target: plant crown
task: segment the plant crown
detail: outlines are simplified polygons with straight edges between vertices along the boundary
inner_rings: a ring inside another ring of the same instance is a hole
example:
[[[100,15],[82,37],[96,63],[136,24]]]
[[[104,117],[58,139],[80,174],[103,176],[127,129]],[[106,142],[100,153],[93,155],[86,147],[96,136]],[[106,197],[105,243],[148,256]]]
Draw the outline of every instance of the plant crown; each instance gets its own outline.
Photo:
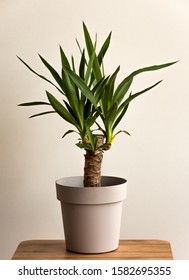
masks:
[[[80,53],[79,69],[76,72],[74,57],[69,61],[60,45],[61,71],[60,75],[40,54],[39,57],[52,76],[54,81],[52,81],[34,71],[25,61],[18,57],[28,69],[42,79],[54,86],[61,95],[63,101],[61,102],[50,92],[46,90],[47,102],[37,101],[18,104],[21,106],[33,106],[44,105],[52,108],[50,110],[33,115],[30,118],[52,113],[56,113],[76,128],[69,130],[62,136],[65,137],[68,133],[77,132],[80,136],[79,142],[75,145],[86,150],[91,150],[94,154],[100,150],[108,150],[111,146],[113,140],[119,133],[123,132],[129,135],[126,130],[115,131],[118,125],[124,116],[131,101],[142,94],[150,90],[159,84],[161,80],[150,86],[134,94],[130,90],[134,77],[144,72],[153,71],[161,69],[170,66],[177,62],[172,62],[164,64],[151,66],[140,69],[133,72],[122,80],[116,88],[115,83],[120,67],[117,67],[113,74],[106,76],[104,72],[104,68],[103,61],[110,44],[111,36],[111,31],[97,54],[96,50],[97,44],[97,38],[93,43],[87,27],[83,22],[83,28],[85,43],[85,47],[82,49],[78,41],[76,40]],[[97,138],[95,131],[104,136],[104,144],[99,147]],[[98,129],[93,129],[95,124]]]

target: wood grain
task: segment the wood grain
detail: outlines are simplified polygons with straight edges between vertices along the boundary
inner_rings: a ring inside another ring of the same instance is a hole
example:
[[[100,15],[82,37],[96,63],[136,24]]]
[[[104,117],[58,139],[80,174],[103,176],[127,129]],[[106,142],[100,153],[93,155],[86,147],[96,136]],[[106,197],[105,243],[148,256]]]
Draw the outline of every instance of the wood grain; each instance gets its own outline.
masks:
[[[62,240],[28,240],[20,243],[15,252],[11,260],[63,260],[61,259],[70,260],[100,260],[98,259],[107,260],[165,260],[169,260],[173,259],[170,243],[166,241],[160,240],[120,240],[119,247],[117,250],[111,252],[98,254],[80,254],[68,251],[65,248],[65,242]]]

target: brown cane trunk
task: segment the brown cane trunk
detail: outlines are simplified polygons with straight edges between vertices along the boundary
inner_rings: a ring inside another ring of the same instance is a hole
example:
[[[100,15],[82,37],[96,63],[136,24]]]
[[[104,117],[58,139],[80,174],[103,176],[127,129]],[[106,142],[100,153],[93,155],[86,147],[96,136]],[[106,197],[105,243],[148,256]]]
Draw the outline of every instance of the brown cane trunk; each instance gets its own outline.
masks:
[[[101,149],[100,149],[94,153],[91,151],[86,151],[85,157],[84,176],[84,187],[100,187],[101,185],[101,165],[103,157],[103,153]],[[98,140],[98,146],[101,146],[103,143],[103,137],[101,136],[97,136]]]

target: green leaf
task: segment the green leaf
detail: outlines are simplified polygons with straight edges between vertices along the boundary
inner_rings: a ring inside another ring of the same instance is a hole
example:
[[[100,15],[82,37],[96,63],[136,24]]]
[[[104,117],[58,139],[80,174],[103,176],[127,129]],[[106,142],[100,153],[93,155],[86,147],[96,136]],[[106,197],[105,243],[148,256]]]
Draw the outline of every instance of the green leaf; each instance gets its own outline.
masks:
[[[65,88],[63,82],[61,78],[57,72],[44,58],[39,54],[39,56],[41,60],[46,67],[50,72],[58,84],[65,93]]]
[[[67,133],[66,131],[62,137],[63,138],[69,134],[74,132],[77,133],[79,133],[77,131],[73,130],[68,130]]]
[[[54,111],[48,111],[40,113],[30,116],[29,118],[34,118],[35,117],[44,115],[52,113],[57,113]]]
[[[125,106],[129,103],[134,99],[140,95],[150,90],[162,82],[162,80],[159,81],[151,86],[143,90],[129,96],[129,97],[126,101],[124,105]]]
[[[67,72],[64,67],[62,70],[63,70],[62,73],[65,85],[65,90],[66,88],[65,94],[72,108],[76,115],[80,116],[79,111],[79,105],[78,96],[75,89],[75,85],[72,81],[67,73]],[[70,70],[72,71],[71,68]]]
[[[107,129],[111,129],[115,120],[117,113],[118,104],[116,103],[114,103],[108,111],[105,117],[105,126],[109,128]]]
[[[129,104],[130,103],[126,104],[127,105],[123,106],[122,110],[120,110],[118,108],[117,115],[118,117],[116,119],[114,124],[112,128],[112,131],[114,131],[114,130],[120,122],[125,114],[128,108]],[[119,112],[121,111],[121,113]]]
[[[79,142],[80,143],[78,143],[75,145],[82,149],[89,150],[91,150],[91,145],[89,144],[87,144]]]
[[[44,105],[50,105],[50,103],[45,102],[41,101],[38,101],[34,102],[30,102],[18,104],[18,106],[29,106]]]
[[[95,55],[95,53],[93,53],[89,60],[89,63],[88,64],[86,73],[85,78],[85,82],[87,85],[90,77],[91,77],[91,73],[93,68],[93,64]]]
[[[86,26],[84,22],[83,21],[83,26],[85,41],[87,49],[89,56],[90,58],[95,52],[94,59],[93,72],[96,80],[97,82],[102,79],[102,76],[100,68],[99,62],[96,55],[95,49],[92,42],[90,35]]]
[[[106,114],[109,109],[115,102],[112,102],[113,95],[114,89],[115,80],[120,69],[120,67],[118,67],[113,74],[112,74],[107,82],[107,84],[105,88],[105,91],[102,97],[101,101],[100,105],[101,104],[103,114]]]
[[[124,79],[118,86],[113,96],[112,103],[113,105],[116,101],[119,104],[125,96],[129,89],[132,83],[133,79],[132,77],[129,79]]]
[[[116,91],[113,98],[113,102],[117,101],[119,103],[123,98],[130,86],[134,77],[139,74],[144,72],[155,71],[164,68],[168,67],[178,62],[176,61],[174,62],[172,62],[164,64],[151,66],[143,68],[140,69],[133,72],[123,80],[116,90]]]
[[[179,61],[176,61],[172,62],[164,64],[151,66],[143,68],[140,69],[135,71],[131,74],[127,77],[129,78],[129,77],[131,78],[143,72],[147,72],[152,71],[160,70],[160,69],[168,67],[178,62]]]
[[[73,55],[71,57],[72,66],[72,70],[75,72],[76,72],[75,67],[75,63]]]
[[[133,72],[132,74],[125,78],[122,82],[118,87],[114,95],[112,103],[116,101],[119,102],[121,101],[127,92],[132,82],[133,77],[143,72],[150,71],[158,70],[162,68],[164,68],[170,66],[177,62],[174,62],[170,63],[159,65],[152,66],[144,68],[138,70]],[[115,111],[115,116],[119,115],[114,124],[112,128],[113,131],[117,125],[123,117],[125,114],[128,108],[128,106],[131,100],[132,100],[143,93],[151,89],[160,83],[162,81],[159,81],[159,82],[148,88],[129,97],[119,108],[117,114]],[[107,135],[111,135],[111,132],[107,131]],[[105,117],[106,124],[107,122],[108,124],[108,119],[107,121]],[[111,119],[111,123],[112,125],[112,121]]]
[[[97,105],[94,97],[90,89],[89,88],[81,78],[70,69],[69,68],[65,68],[65,70],[69,76],[73,81],[79,88],[80,89],[82,94],[89,99],[94,106],[97,107]]]
[[[87,119],[91,114],[91,109],[92,105],[89,99],[88,98],[83,106],[84,110],[84,119]]]
[[[91,146],[91,149],[94,153],[95,149],[95,137],[92,133],[89,127],[86,125],[86,130],[89,141]]]
[[[118,73],[120,71],[120,67],[119,65],[113,74],[112,74],[108,82],[107,87],[108,101],[110,102],[108,102],[109,104],[107,105],[110,105],[112,101],[114,90],[115,81]]]
[[[154,87],[158,85],[158,84],[162,82],[162,81],[163,80],[159,81],[153,85],[143,90],[132,95],[130,93],[130,95],[120,106],[117,111],[117,116],[118,116],[113,126],[113,131],[122,119],[126,112],[131,101],[140,95],[150,90]]]
[[[65,66],[70,68],[70,65],[68,60],[61,46],[59,46],[60,48],[60,53],[61,59],[62,67]]]
[[[85,41],[87,49],[89,56],[90,57],[94,51],[94,47],[92,42],[91,37],[87,28],[87,27],[83,21],[83,28]]]
[[[67,109],[71,115],[75,118],[76,118],[76,116],[74,112],[71,107],[67,101],[63,100],[64,104],[65,104]]]
[[[97,124],[98,129],[96,129],[103,133],[103,134],[107,139],[106,132],[99,124],[100,123],[95,122],[96,126]]]
[[[35,71],[25,62],[18,56],[17,57],[29,70],[42,79],[46,81],[52,85],[60,92],[63,94],[65,93],[52,82],[50,80],[43,76],[39,74]]]
[[[101,99],[101,97],[102,99],[104,94],[105,96],[104,91],[106,86],[109,78],[109,75],[106,79],[105,77],[101,79],[102,80],[98,82],[92,90],[93,94],[94,93],[96,102],[98,105],[98,103]]]
[[[93,117],[88,117],[85,122],[86,126],[90,128],[94,123],[96,119],[96,116],[91,116]]]
[[[79,75],[84,81],[85,73],[85,50],[83,50],[81,57],[81,59],[79,67]]]
[[[113,138],[115,138],[118,134],[123,133],[124,133],[130,136],[130,133],[125,130],[121,130],[119,131],[115,134]]]
[[[74,118],[65,108],[54,96],[47,91],[46,90],[47,96],[51,105],[58,114],[66,121],[72,124],[80,131],[81,128],[80,127],[76,120]]]
[[[78,47],[81,54],[82,56],[82,49],[80,45],[78,40],[77,39],[76,37],[76,42]]]
[[[100,65],[101,65],[102,62],[107,50],[108,50],[110,43],[112,33],[111,31],[104,43],[98,55],[99,66]]]
[[[110,43],[111,35],[112,32],[111,31],[104,43],[97,57],[98,61],[97,67],[99,63],[99,66],[103,65],[102,66],[102,74],[103,72],[102,76],[106,75],[104,73],[103,59],[105,55]],[[95,78],[94,75],[94,73],[92,73],[91,78],[90,84],[91,86]],[[95,50],[95,47],[94,48]]]
[[[85,40],[86,45],[89,56],[90,57],[94,51],[94,49],[92,41],[90,35],[86,26],[84,22],[83,23],[83,28]]]

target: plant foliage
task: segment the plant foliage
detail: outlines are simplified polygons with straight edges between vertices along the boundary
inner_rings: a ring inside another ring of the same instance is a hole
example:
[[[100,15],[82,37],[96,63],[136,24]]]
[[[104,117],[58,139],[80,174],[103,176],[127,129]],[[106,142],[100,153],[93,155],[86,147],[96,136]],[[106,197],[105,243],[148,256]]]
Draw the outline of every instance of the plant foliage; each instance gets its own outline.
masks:
[[[162,81],[159,81],[152,85],[136,93],[132,93],[130,89],[134,79],[138,75],[145,72],[154,71],[173,65],[175,62],[151,66],[136,70],[126,77],[116,86],[115,81],[120,70],[119,66],[111,75],[106,76],[104,72],[103,60],[110,44],[111,36],[111,32],[107,37],[100,49],[98,53],[96,49],[97,45],[97,39],[93,42],[86,25],[83,22],[83,27],[85,46],[83,50],[77,40],[76,40],[80,53],[80,58],[78,70],[76,72],[73,55],[69,60],[60,45],[61,75],[39,54],[39,58],[52,76],[53,82],[34,70],[24,61],[19,57],[19,59],[29,70],[42,79],[54,86],[61,95],[61,102],[51,93],[46,90],[47,101],[37,101],[18,104],[21,106],[39,106],[44,105],[52,109],[30,116],[33,117],[40,116],[45,114],[56,113],[69,123],[74,126],[76,130],[69,130],[62,136],[65,137],[68,133],[77,132],[80,136],[80,140],[77,146],[86,150],[90,150],[95,153],[98,149],[105,150],[109,149],[115,136],[122,132],[129,134],[126,130],[115,131],[118,125],[126,113],[130,103],[135,98],[157,86]],[[94,127],[95,123],[100,133],[104,135],[105,143],[101,146],[97,146],[97,137],[94,132]]]

